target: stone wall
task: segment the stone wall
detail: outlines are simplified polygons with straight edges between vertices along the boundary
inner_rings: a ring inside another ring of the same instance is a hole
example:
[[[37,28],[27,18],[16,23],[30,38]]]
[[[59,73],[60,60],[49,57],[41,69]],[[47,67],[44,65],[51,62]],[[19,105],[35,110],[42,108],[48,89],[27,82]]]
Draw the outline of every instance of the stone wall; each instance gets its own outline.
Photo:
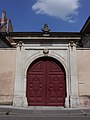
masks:
[[[14,95],[14,87],[15,81],[14,83],[15,78],[15,74],[16,60],[16,49],[12,49],[6,48],[5,49],[1,48],[0,51],[0,104],[12,104]],[[90,106],[90,49],[77,49],[77,65],[78,81],[79,94],[80,102],[81,106]],[[33,50],[32,52],[28,50],[27,52],[27,50],[23,52],[25,52],[25,54],[23,53],[25,55],[29,57],[30,59],[30,60],[26,57],[24,58],[30,61],[32,61],[32,56],[29,56],[33,54]],[[27,67],[26,63],[28,63],[28,61],[26,62],[25,60],[25,63],[20,60],[20,63],[25,64],[24,66],[26,65]],[[61,51],[59,52],[63,54],[64,55],[66,55],[67,51],[65,52],[66,51],[61,52]],[[43,53],[41,49],[40,55],[43,55]],[[51,55],[51,50],[48,52],[50,52],[49,54]],[[26,85],[25,83],[24,87]],[[38,52],[37,50],[36,53]],[[21,52],[20,53],[21,55]]]
[[[77,61],[78,75],[79,90],[79,93],[81,106],[84,106],[82,107],[86,106],[90,106],[90,49],[84,49],[80,50],[81,49],[77,50]]]
[[[15,63],[16,55],[16,51],[15,49],[11,49],[7,48],[8,49],[0,49],[0,104],[12,104],[13,94],[14,83],[15,71]]]

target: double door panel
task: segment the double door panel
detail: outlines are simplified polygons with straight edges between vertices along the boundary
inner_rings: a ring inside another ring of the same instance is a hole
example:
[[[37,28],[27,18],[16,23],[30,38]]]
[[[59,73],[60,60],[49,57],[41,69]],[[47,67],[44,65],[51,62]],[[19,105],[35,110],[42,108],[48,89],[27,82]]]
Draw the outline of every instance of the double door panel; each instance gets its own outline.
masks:
[[[39,60],[32,64],[30,68],[28,69],[27,78],[27,95],[28,105],[31,106],[62,106],[64,105],[65,95],[65,87],[64,72],[60,66],[56,62],[49,59],[42,59],[40,60]]]

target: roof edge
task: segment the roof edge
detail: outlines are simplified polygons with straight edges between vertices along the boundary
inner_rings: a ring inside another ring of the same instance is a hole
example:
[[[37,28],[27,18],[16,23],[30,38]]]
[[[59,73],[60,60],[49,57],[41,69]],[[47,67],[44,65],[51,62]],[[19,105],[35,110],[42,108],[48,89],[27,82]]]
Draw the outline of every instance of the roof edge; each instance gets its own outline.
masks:
[[[90,28],[90,16],[89,16],[81,30],[80,33],[90,33],[90,30],[89,32]]]

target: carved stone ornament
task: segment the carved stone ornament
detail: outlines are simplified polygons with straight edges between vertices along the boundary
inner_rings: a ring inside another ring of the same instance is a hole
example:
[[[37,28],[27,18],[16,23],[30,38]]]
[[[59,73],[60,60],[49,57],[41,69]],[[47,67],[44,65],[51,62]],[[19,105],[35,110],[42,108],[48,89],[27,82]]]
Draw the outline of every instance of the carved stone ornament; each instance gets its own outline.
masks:
[[[44,24],[44,27],[42,29],[43,32],[48,33],[50,30],[48,26],[48,24]]]
[[[43,52],[44,54],[48,54],[49,52],[49,50],[48,49],[44,49]]]
[[[74,41],[70,41],[70,46],[73,47],[74,45]]]
[[[20,52],[22,47],[23,42],[21,41],[19,41],[18,45],[20,48]]]

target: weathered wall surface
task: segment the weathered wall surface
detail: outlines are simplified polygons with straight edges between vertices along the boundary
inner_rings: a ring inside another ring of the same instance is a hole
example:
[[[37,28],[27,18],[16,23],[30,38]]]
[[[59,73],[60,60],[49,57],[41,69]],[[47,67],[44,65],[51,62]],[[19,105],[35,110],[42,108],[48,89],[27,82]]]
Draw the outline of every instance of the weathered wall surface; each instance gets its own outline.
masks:
[[[16,54],[16,50],[14,49],[0,49],[0,104],[12,104],[13,92],[14,81],[15,73],[15,64]]]
[[[14,84],[15,74],[16,58],[16,49],[2,49],[1,47],[0,52],[0,104],[11,104],[13,102],[13,98]],[[83,50],[77,49],[77,66],[78,80],[79,94],[81,106],[90,106],[90,49],[85,49]],[[29,54],[26,50],[27,54],[31,55],[31,51]],[[65,56],[65,53],[64,54]]]
[[[79,92],[81,106],[90,106],[90,49],[85,49],[83,50],[77,50],[77,61],[78,75],[79,90]]]

